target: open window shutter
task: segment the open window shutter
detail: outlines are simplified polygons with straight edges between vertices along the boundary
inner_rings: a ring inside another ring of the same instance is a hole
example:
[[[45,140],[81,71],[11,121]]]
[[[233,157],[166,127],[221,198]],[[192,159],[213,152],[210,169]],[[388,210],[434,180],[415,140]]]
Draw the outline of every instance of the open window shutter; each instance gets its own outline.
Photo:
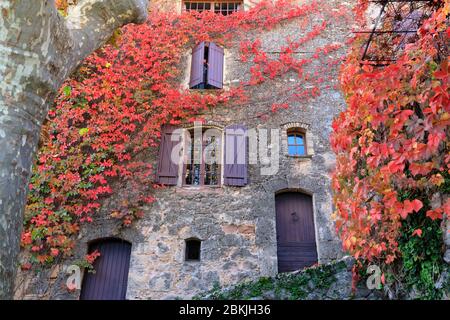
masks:
[[[207,83],[217,88],[223,88],[223,79],[224,57],[224,49],[218,46],[211,42],[209,45],[209,61],[208,70]]]
[[[189,87],[191,88],[198,85],[204,81],[203,76],[205,46],[205,42],[202,42],[199,44],[193,49],[192,54],[191,74]]]
[[[245,126],[241,125],[233,125],[226,128],[225,133],[225,144],[224,167],[224,184],[231,186],[244,186],[248,183],[247,160],[247,130]]]
[[[174,132],[178,128],[171,125],[164,125],[162,128],[160,149],[159,152],[158,175],[157,176],[159,183],[169,185],[176,185],[178,180],[178,170],[179,164],[172,161],[171,155],[174,148],[180,142],[180,138],[179,134]]]

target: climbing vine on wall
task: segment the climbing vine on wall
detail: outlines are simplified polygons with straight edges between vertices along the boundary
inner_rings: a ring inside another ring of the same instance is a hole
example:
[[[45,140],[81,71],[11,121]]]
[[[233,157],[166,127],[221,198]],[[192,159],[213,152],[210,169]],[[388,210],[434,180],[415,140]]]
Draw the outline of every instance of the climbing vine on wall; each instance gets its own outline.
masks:
[[[200,113],[219,106],[243,106],[249,99],[248,93],[251,88],[284,76],[297,76],[299,85],[283,93],[283,99],[268,107],[268,113],[287,107],[295,100],[305,100],[317,96],[325,86],[324,71],[336,66],[340,60],[332,57],[331,53],[339,49],[343,44],[315,45],[316,50],[309,58],[300,58],[295,52],[329,31],[331,22],[347,18],[348,7],[341,7],[326,1],[315,1],[302,5],[295,5],[290,1],[262,1],[252,9],[227,16],[217,15],[211,12],[185,12],[181,14],[152,12],[147,23],[139,26],[133,25],[122,28],[120,40],[106,46],[92,55],[61,89],[55,105],[49,113],[41,148],[37,158],[31,182],[22,238],[22,245],[30,254],[31,260],[23,264],[23,268],[31,268],[33,264],[50,264],[59,258],[70,255],[82,223],[92,222],[101,209],[105,198],[114,194],[117,206],[110,214],[112,218],[120,219],[125,227],[131,225],[134,220],[143,216],[142,206],[154,201],[152,190],[162,187],[153,183],[153,168],[141,155],[147,150],[157,148],[162,124],[201,120]],[[240,48],[240,59],[249,63],[249,79],[226,90],[206,91],[189,91],[179,85],[183,70],[179,68],[183,55],[200,41],[213,41],[217,44],[226,47],[237,43]],[[306,35],[288,39],[277,57],[268,56],[262,49],[261,40],[252,38],[251,33],[273,29],[283,22],[298,18],[298,29]],[[69,1],[59,1],[63,14]],[[316,68],[306,68],[315,63]]]
[[[433,1],[435,8],[430,18],[425,16],[414,42],[407,44],[395,62],[383,67],[375,67],[361,60],[365,36],[357,36],[354,40],[352,49],[342,68],[341,83],[346,99],[348,108],[333,124],[332,146],[337,156],[337,166],[333,178],[336,226],[345,248],[356,257],[380,265],[394,277],[402,273],[410,284],[422,289],[423,297],[436,298],[434,287],[437,278],[442,272],[442,235],[440,225],[444,215],[450,213],[450,201],[447,196],[450,176],[449,133],[450,116],[448,51],[450,32],[448,23],[449,1]],[[369,1],[360,1],[356,8],[360,23],[364,24]],[[403,262],[401,270],[394,271],[396,262]],[[384,30],[393,28],[387,24]],[[379,51],[384,50],[380,45]]]

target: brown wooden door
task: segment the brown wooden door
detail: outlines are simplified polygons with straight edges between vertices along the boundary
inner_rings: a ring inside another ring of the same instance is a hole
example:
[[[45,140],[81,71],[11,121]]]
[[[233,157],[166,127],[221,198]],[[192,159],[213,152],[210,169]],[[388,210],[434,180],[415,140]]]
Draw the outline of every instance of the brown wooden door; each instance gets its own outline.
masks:
[[[96,250],[100,252],[101,256],[96,259],[94,263],[95,273],[85,273],[80,298],[82,300],[125,300],[127,287],[129,267],[131,251],[131,244],[125,241],[118,239],[110,239],[100,241],[90,245],[89,250],[90,253]]]
[[[312,197],[305,194],[294,192],[289,192],[280,194],[276,196],[276,221],[277,237],[278,269],[279,272],[288,272],[298,270],[312,265],[317,262],[317,253],[315,237],[315,231],[313,215]]]

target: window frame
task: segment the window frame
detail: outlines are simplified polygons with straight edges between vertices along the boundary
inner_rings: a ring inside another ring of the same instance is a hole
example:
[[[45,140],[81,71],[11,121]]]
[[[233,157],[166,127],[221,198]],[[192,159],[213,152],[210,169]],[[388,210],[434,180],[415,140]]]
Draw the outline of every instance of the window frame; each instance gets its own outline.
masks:
[[[223,10],[216,12],[215,9],[215,5],[218,4],[222,5],[225,4],[237,4],[238,6],[237,10],[231,12],[227,13],[227,15],[244,10],[244,1],[242,0],[231,0],[225,1],[205,0],[183,0],[182,3],[182,11],[194,11],[202,12],[208,10],[209,10],[215,13],[219,13],[222,14]],[[198,9],[190,9],[188,10],[186,7],[186,3],[195,3],[210,4],[210,9],[204,9],[201,11],[196,10]],[[228,8],[227,11],[228,12]]]
[[[308,157],[308,151],[306,133],[307,132],[303,129],[299,128],[290,128],[286,130],[287,144],[287,155],[290,157]],[[290,147],[295,147],[296,152],[297,151],[299,146],[304,148],[304,153],[302,154],[290,154]],[[303,144],[297,144],[297,136],[301,136],[303,140]],[[289,138],[291,137],[293,136],[295,137],[294,141],[294,145],[289,142]]]
[[[182,166],[181,186],[185,187],[193,187],[200,188],[198,187],[218,188],[222,186],[223,172],[223,161],[224,153],[223,134],[224,136],[223,130],[216,127],[204,127],[202,131],[202,160],[200,164],[200,184],[196,185],[187,183],[187,179],[188,165],[193,165],[193,163],[188,164],[188,161],[183,161]],[[219,142],[218,149],[220,153],[219,158],[217,171],[218,173],[217,184],[205,184],[206,172],[206,165],[204,157],[204,151],[207,146],[206,141],[207,137],[205,134],[206,130],[217,130],[218,133],[217,138],[219,138]],[[196,127],[192,128],[185,128],[184,140],[183,145],[184,160],[188,160],[190,155],[188,148],[187,135],[189,135],[192,142],[194,142],[193,134],[194,134]],[[191,156],[191,162],[192,160],[192,154]]]

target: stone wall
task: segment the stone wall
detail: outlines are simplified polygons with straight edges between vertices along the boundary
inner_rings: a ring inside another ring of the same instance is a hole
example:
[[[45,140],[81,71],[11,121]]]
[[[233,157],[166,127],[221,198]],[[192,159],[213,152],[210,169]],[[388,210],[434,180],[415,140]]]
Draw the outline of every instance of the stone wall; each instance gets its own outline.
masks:
[[[338,261],[320,266],[308,268],[297,272],[280,274],[274,277],[266,277],[260,278],[254,281],[250,281],[236,285],[223,288],[217,287],[208,292],[197,295],[194,299],[205,300],[361,300],[380,300],[384,298],[382,290],[372,289],[368,289],[365,283],[361,282],[353,291],[352,286],[352,268],[354,264],[354,259],[346,257]]]
[[[122,229],[119,223],[108,216],[117,205],[114,196],[106,199],[100,213],[93,223],[83,226],[72,257],[62,262],[51,270],[42,270],[36,274],[19,273],[16,298],[39,299],[78,299],[79,291],[69,293],[65,287],[66,276],[64,268],[86,255],[89,241],[100,238],[117,237],[132,242],[132,250],[127,295],[127,299],[165,299],[186,298],[211,289],[216,284],[225,285],[265,277],[274,277],[277,273],[277,247],[275,217],[275,195],[279,192],[289,190],[304,192],[312,196],[319,263],[327,263],[342,256],[340,243],[334,231],[331,215],[333,210],[330,183],[330,172],[334,164],[334,157],[329,144],[332,120],[344,107],[344,100],[341,94],[332,88],[337,84],[337,70],[329,69],[329,75],[332,80],[324,85],[328,87],[321,96],[309,101],[293,103],[290,108],[273,114],[265,121],[255,117],[256,113],[270,110],[272,103],[282,98],[285,88],[298,84],[293,74],[251,89],[251,100],[247,106],[225,106],[204,114],[207,123],[222,128],[232,124],[244,124],[249,128],[281,130],[281,139],[272,143],[282,144],[279,170],[274,176],[261,175],[261,164],[249,166],[249,184],[243,188],[222,186],[218,188],[204,187],[185,187],[179,186],[156,190],[154,195],[157,200],[153,205],[144,208],[145,216],[130,228]],[[249,34],[250,37],[261,39],[265,51],[275,55],[285,43],[286,36],[299,37],[298,20],[284,23],[270,32]],[[239,43],[226,48],[225,86],[233,86],[248,79],[249,65],[239,61]],[[286,129],[293,126],[300,126],[307,131],[308,157],[289,157],[286,152]],[[350,26],[335,25],[329,20],[331,31],[312,42],[300,55],[306,58],[312,55],[316,46],[332,43],[343,43],[350,34]],[[184,261],[185,239],[195,237],[202,240],[201,261],[195,262]],[[157,160],[157,150],[151,150],[139,157],[154,164]],[[189,72],[189,59],[187,56],[180,68],[186,72],[180,78],[181,83]],[[344,55],[346,48],[330,54],[336,57]],[[132,186],[123,185],[123,192]],[[302,30],[303,35],[310,30]]]

